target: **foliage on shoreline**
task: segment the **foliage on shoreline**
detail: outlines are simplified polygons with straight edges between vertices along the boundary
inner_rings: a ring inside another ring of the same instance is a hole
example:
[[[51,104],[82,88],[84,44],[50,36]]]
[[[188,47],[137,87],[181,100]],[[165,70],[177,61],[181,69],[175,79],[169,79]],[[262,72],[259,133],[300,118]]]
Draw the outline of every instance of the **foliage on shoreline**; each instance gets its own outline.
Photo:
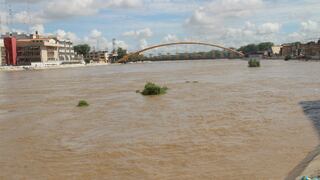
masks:
[[[250,59],[248,62],[249,67],[260,67],[260,61],[259,61],[255,59]]]
[[[203,52],[181,53],[175,54],[169,54],[171,53],[163,54],[151,54],[148,56],[141,54],[132,54],[128,56],[128,62],[148,61],[161,61],[190,60],[195,60],[222,59],[233,59],[238,58],[240,57],[236,54],[227,51],[215,50],[211,50],[213,51]]]
[[[283,60],[288,61],[292,59],[293,58],[289,55],[285,56],[285,59]]]
[[[75,52],[80,55],[86,56],[87,55],[88,55],[91,49],[89,45],[87,44],[80,44],[78,45],[77,45],[73,47]]]
[[[145,96],[156,95],[161,95],[166,94],[166,93],[168,89],[167,87],[162,87],[158,85],[157,85],[154,83],[149,82],[147,83],[146,84],[143,91],[140,93]]]
[[[89,105],[89,103],[87,101],[83,100],[79,101],[79,102],[77,106],[78,107],[88,107]]]
[[[262,42],[264,43],[256,44],[249,44],[245,46],[240,47],[238,50],[238,51],[242,51],[244,54],[248,54],[255,53],[259,51],[267,51],[271,49],[271,47],[275,44],[271,42]]]

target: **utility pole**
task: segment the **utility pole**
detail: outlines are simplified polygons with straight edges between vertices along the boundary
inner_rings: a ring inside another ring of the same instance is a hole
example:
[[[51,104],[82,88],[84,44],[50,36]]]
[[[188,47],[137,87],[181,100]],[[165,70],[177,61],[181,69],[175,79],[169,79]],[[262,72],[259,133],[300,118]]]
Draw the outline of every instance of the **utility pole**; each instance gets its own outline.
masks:
[[[0,5],[0,11],[4,12],[5,6],[5,1],[3,0],[1,0]],[[3,22],[3,16],[4,15],[0,14],[0,32],[2,32]]]
[[[116,51],[116,39],[114,37],[112,41],[113,47],[113,53],[117,52]]]
[[[10,0],[4,0],[5,12],[6,20],[6,24],[10,31],[11,31],[11,24],[13,21],[13,12],[11,4],[9,1]]]
[[[32,16],[31,18],[30,7],[30,1],[26,1],[27,11],[27,17],[26,22],[27,28],[26,26],[27,30],[26,28],[27,31],[25,32],[27,32],[34,33],[29,31],[31,31],[31,25],[32,21],[31,23],[32,19],[31,21]]]
[[[118,56],[116,48],[116,41],[115,37],[112,41],[114,42],[112,42],[113,46],[112,57],[112,61],[113,63],[116,62]]]
[[[101,50],[100,49],[99,44],[100,46],[99,42],[99,38],[97,38],[96,43],[97,51]]]

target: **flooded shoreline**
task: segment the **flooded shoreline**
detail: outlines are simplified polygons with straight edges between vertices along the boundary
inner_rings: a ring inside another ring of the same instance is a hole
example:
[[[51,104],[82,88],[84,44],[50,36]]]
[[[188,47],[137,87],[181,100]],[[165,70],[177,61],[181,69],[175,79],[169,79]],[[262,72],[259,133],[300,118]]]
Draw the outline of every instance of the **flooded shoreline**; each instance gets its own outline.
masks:
[[[228,179],[236,178],[284,179],[293,168],[311,151],[319,144],[318,134],[309,118],[305,114],[299,103],[310,101],[320,100],[320,62],[307,62],[263,61],[261,69],[249,69],[246,61],[197,61],[159,62],[147,64],[130,64],[123,66],[103,66],[42,71],[0,72],[0,161],[0,179],[99,179],[103,178],[118,179]],[[134,92],[149,81],[170,87],[167,94],[159,97],[144,97]],[[77,101],[84,99],[90,103],[90,107],[83,109],[76,108]],[[186,81],[198,81],[199,83],[186,83]]]

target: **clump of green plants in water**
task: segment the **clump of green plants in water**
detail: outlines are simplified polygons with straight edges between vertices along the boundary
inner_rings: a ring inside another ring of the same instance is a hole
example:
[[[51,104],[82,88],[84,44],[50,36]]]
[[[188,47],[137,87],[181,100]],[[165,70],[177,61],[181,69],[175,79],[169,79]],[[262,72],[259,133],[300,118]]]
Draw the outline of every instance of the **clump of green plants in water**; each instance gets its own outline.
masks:
[[[200,82],[198,81],[187,81],[184,83],[189,83],[187,84],[191,83],[195,83],[195,84]]]
[[[249,67],[260,67],[260,61],[259,61],[255,59],[251,59],[248,61]]]
[[[288,61],[292,59],[293,58],[289,55],[285,56],[285,59],[283,60]]]
[[[143,91],[140,93],[145,96],[156,95],[161,95],[166,93],[168,89],[167,87],[162,87],[158,85],[157,85],[154,83],[149,82],[147,83],[146,84]]]
[[[78,107],[88,107],[89,105],[89,103],[87,101],[83,100],[79,101],[79,102],[77,106]]]

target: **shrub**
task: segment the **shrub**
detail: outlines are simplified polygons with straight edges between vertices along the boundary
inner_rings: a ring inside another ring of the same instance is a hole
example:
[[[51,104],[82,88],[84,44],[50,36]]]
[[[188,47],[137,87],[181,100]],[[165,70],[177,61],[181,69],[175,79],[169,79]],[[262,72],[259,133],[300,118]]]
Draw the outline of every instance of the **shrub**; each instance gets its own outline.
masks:
[[[286,56],[285,57],[285,61],[288,61],[292,59],[293,58],[289,55],[288,55]]]
[[[305,59],[306,61],[311,60],[312,60],[312,56],[306,56]]]
[[[260,67],[260,61],[259,61],[255,59],[250,59],[248,63],[249,65],[249,67]]]
[[[84,100],[83,100],[79,101],[79,102],[77,106],[80,107],[85,107],[89,106],[89,103]]]
[[[165,94],[168,89],[167,87],[162,87],[153,83],[149,82],[145,85],[143,92],[142,90],[141,94],[146,96],[151,95],[160,95]]]

